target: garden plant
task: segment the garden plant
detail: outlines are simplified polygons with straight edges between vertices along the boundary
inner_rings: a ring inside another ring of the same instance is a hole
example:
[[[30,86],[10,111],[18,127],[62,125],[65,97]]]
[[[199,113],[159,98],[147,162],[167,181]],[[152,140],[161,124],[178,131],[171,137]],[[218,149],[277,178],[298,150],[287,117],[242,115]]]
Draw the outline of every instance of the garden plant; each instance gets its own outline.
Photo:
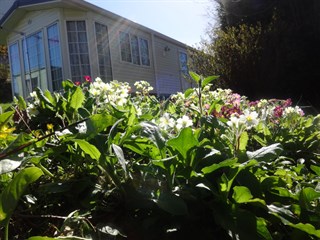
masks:
[[[320,239],[320,116],[307,115],[301,108],[292,104],[291,100],[265,99],[252,101],[228,89],[214,89],[216,77],[205,77],[189,72],[197,87],[173,95],[167,99],[160,99],[150,93],[153,89],[147,82],[141,81],[132,86],[118,81],[104,82],[99,78],[92,81],[88,76],[84,82],[74,83],[68,80],[63,82],[63,93],[52,93],[38,89],[30,95],[30,99],[16,98],[11,106],[0,110],[0,225],[1,239],[20,239],[39,240],[62,239],[264,239]]]

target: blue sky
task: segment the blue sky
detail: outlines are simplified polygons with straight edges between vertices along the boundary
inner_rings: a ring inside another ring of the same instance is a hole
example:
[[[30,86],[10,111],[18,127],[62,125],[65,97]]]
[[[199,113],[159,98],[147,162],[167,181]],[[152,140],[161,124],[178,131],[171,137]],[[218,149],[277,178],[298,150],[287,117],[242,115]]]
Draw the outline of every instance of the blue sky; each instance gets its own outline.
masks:
[[[208,24],[207,8],[212,6],[212,2],[209,0],[86,0],[89,2],[100,7],[122,16],[159,32],[191,46],[194,46],[201,41],[201,37],[205,37],[205,30]]]

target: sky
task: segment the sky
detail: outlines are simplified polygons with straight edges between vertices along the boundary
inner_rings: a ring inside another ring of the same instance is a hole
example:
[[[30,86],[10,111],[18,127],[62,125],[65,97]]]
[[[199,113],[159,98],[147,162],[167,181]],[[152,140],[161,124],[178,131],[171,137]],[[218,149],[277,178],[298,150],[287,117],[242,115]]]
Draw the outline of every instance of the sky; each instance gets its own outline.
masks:
[[[201,38],[205,38],[205,31],[209,21],[208,12],[208,8],[212,6],[212,1],[208,0],[86,0],[86,1],[140,24],[146,27],[150,28],[190,46],[196,46],[201,40]]]

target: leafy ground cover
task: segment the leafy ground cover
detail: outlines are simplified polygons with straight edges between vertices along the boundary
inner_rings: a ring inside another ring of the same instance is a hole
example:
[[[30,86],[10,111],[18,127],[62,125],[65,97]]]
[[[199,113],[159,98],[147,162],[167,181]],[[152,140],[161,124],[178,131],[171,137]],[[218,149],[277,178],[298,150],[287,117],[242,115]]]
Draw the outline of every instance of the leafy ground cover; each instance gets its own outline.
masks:
[[[292,105],[291,100],[263,99],[252,102],[228,89],[211,90],[216,77],[204,78],[194,73],[190,74],[198,86],[161,101],[148,93],[153,90],[147,82],[137,82],[134,87],[135,95],[130,95],[131,88],[128,84],[115,81],[104,83],[98,78],[93,81],[87,77],[84,83],[63,82],[64,93],[54,93],[38,90],[31,94],[31,99],[27,102],[21,98],[15,100],[11,107],[0,113],[0,222],[3,239],[27,239],[31,240],[54,239],[197,239],[320,239],[320,116],[305,115],[301,108]]]

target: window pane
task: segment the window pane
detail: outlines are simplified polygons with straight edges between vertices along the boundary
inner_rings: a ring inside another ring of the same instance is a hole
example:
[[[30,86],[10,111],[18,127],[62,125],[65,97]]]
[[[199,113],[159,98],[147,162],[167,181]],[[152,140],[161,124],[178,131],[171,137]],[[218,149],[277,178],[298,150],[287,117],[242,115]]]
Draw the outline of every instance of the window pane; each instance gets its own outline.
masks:
[[[133,35],[132,37],[131,35],[131,41],[132,55],[133,63],[136,64],[140,65],[140,57],[139,48],[138,37]]]
[[[76,29],[76,22],[74,21],[68,21],[67,24],[67,30],[70,31],[76,31],[77,27]]]
[[[142,65],[149,66],[150,66],[149,49],[148,45],[148,41],[145,39],[140,38],[140,43],[141,59]]]
[[[10,61],[11,69],[12,76],[15,76],[20,75],[21,70],[20,67],[19,48],[17,43],[16,43],[12,45],[9,48]]]
[[[187,58],[187,54],[182,52],[179,53],[180,67],[181,73],[184,75],[188,75],[188,69]]]
[[[62,87],[62,64],[61,53],[60,42],[58,24],[55,24],[47,28],[48,40],[49,55],[50,61],[51,78],[52,82],[52,86],[54,91],[60,90]]]
[[[42,33],[41,31],[37,33],[30,36],[25,39],[27,40],[23,40],[24,60],[24,64],[26,72],[35,71],[40,70],[40,69],[45,67],[44,56],[44,49],[43,42]]]
[[[130,40],[129,35],[128,33],[120,32],[119,37],[120,35],[120,39],[121,55],[121,60],[123,61],[132,62],[131,51],[130,44]]]

